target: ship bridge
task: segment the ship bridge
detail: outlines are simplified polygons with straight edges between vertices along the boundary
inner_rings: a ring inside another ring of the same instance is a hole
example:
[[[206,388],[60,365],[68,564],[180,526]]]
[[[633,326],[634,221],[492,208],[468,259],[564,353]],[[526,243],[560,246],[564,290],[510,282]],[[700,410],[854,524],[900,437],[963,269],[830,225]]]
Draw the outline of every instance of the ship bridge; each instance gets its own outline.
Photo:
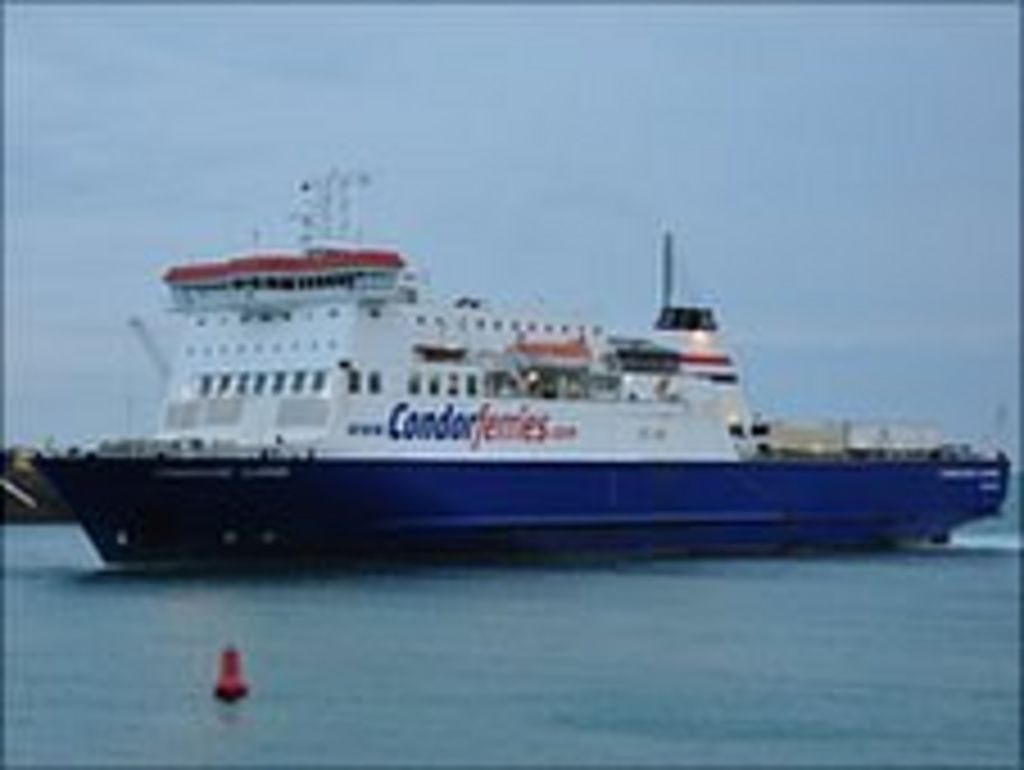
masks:
[[[286,310],[297,305],[344,301],[382,302],[402,295],[400,275],[405,267],[404,259],[395,251],[380,249],[319,247],[308,249],[299,254],[275,253],[253,254],[235,258],[172,267],[164,274],[164,281],[170,287],[173,310],[186,313],[213,310],[235,310],[261,312]]]

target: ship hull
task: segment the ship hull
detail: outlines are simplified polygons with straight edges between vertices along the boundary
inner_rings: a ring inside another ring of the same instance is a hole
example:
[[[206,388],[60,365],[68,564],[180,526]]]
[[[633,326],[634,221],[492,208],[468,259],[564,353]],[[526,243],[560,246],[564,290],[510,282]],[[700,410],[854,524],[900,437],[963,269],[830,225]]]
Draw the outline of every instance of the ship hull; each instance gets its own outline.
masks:
[[[490,553],[654,555],[658,554],[888,546],[905,542],[945,540],[956,526],[997,513],[1007,491],[1007,460],[868,460],[645,463],[403,460],[111,457],[39,457],[38,465],[65,497],[103,559],[109,563],[219,562],[363,556],[460,555]]]

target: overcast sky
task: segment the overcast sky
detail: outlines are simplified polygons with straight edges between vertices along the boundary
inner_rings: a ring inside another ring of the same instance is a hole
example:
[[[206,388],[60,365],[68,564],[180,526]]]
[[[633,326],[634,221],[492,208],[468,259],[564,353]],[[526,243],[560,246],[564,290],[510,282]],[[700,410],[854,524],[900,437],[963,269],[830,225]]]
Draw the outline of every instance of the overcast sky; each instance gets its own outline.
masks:
[[[142,315],[168,347],[174,333],[159,275],[170,264],[247,249],[257,228],[264,243],[293,245],[296,183],[333,165],[364,169],[374,179],[361,203],[366,239],[396,245],[429,275],[435,291],[589,311],[611,328],[643,329],[656,313],[658,232],[674,227],[686,259],[686,289],[715,304],[741,359],[755,410],[784,416],[935,419],[955,438],[976,440],[993,433],[1000,404],[1010,410],[1001,435],[1016,450],[1019,394],[1017,9],[1013,6],[740,6],[383,7],[294,6],[5,7],[5,426],[7,442],[78,441],[155,425],[157,379],[126,322]]]

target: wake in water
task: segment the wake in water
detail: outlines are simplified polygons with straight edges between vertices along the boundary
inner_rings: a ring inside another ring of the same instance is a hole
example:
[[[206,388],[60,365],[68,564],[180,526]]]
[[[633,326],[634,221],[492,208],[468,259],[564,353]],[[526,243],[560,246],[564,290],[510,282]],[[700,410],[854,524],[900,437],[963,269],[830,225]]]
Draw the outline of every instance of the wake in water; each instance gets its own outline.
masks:
[[[1021,552],[1024,548],[1024,544],[1019,533],[1008,532],[1010,533],[975,533],[954,535],[952,539],[953,546],[959,548]]]

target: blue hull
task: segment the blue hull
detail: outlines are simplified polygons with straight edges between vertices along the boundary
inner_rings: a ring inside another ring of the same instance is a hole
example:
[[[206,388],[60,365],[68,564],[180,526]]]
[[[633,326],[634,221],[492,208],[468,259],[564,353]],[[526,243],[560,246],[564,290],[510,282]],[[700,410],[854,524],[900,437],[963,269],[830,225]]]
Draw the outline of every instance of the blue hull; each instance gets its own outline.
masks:
[[[911,461],[871,460],[648,463],[388,461],[337,459],[198,459],[41,457],[37,464],[66,498],[103,558],[109,562],[171,562],[340,557],[355,555],[464,554],[483,550],[507,552],[644,554],[883,546],[908,541],[943,540],[957,525],[997,513],[1006,493],[1009,466],[1006,460]]]

